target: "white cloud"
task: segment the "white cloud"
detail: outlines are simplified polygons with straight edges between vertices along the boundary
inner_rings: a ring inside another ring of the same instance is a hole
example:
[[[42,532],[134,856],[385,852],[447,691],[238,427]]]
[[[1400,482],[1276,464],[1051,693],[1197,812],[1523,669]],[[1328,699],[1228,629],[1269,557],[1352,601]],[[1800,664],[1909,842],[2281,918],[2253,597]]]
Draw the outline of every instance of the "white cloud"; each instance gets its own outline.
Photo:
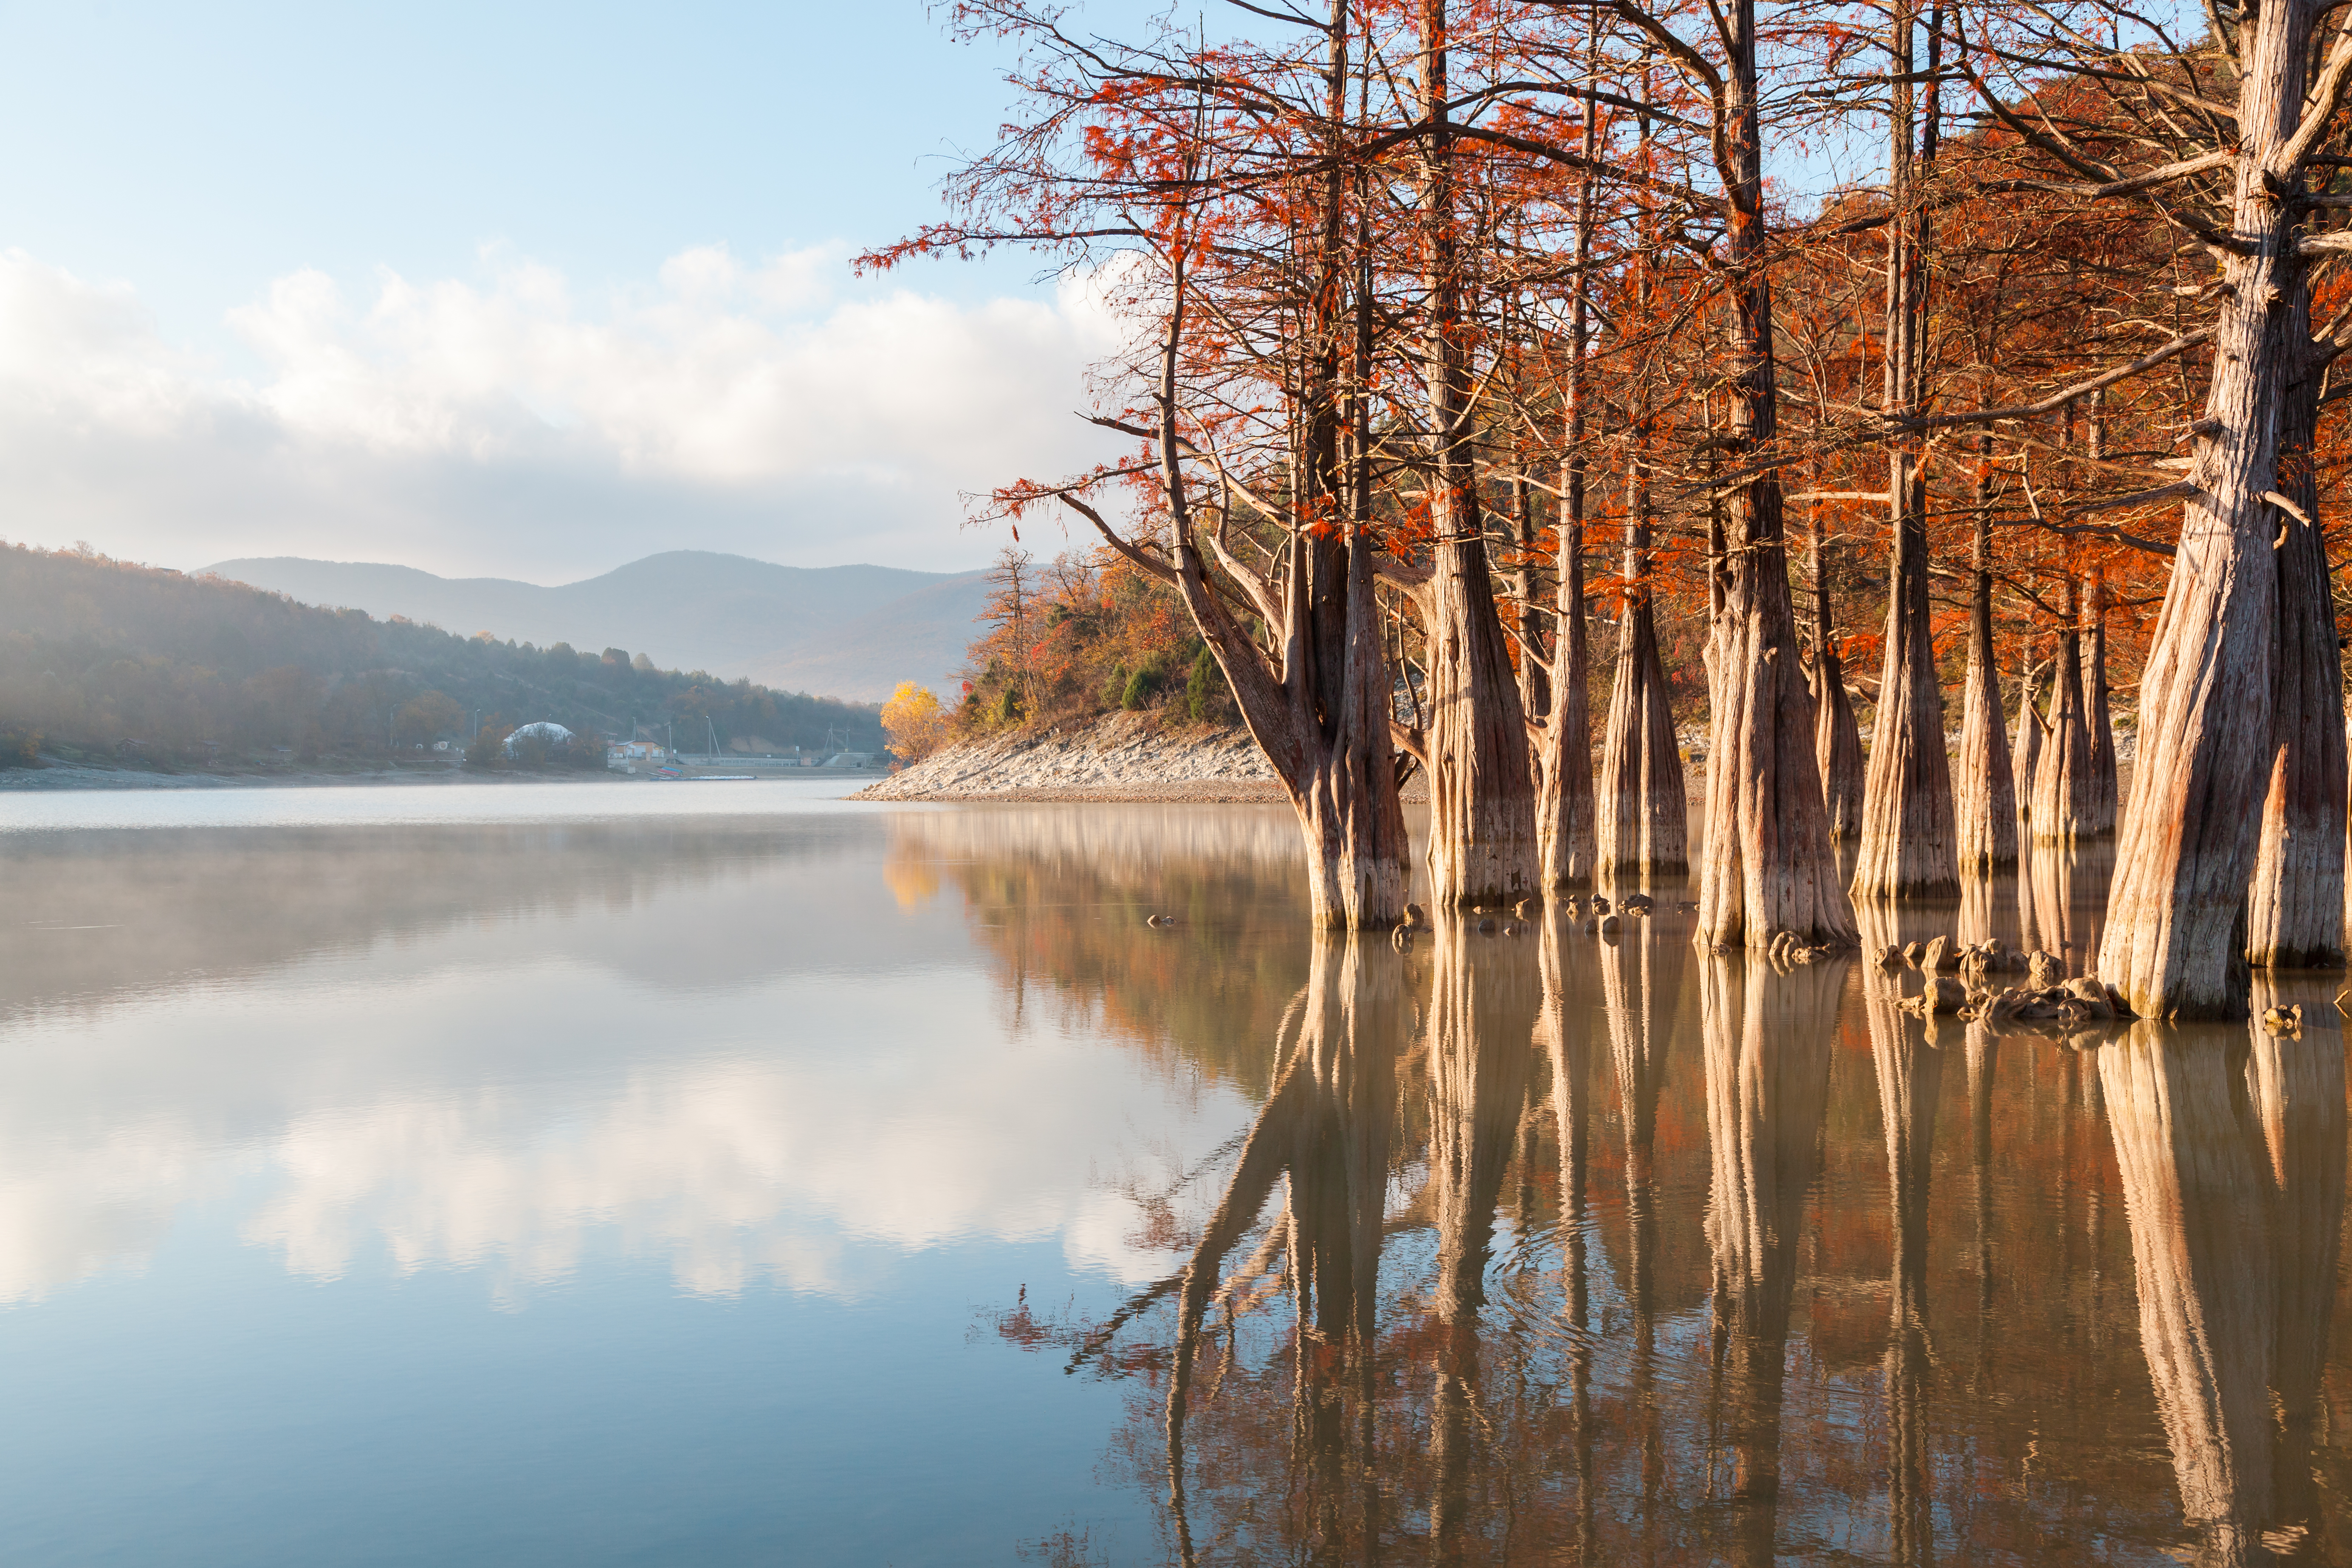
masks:
[[[16,250],[0,254],[0,487],[14,499],[0,534],[40,543],[86,538],[115,554],[183,566],[257,552],[398,561],[444,572],[501,572],[548,581],[594,572],[661,548],[711,548],[804,564],[862,560],[950,569],[984,556],[989,542],[961,530],[958,491],[1069,468],[1109,448],[1072,417],[1087,366],[1118,347],[1118,326],[1092,290],[1071,282],[1047,299],[959,303],[902,287],[854,282],[839,248],[797,250],[752,265],[715,246],[672,256],[646,290],[587,299],[558,272],[523,258],[487,252],[484,280],[411,280],[386,272],[362,299],[316,270],[289,273],[229,318],[261,372],[235,377],[169,345],[129,285],[91,283]]]

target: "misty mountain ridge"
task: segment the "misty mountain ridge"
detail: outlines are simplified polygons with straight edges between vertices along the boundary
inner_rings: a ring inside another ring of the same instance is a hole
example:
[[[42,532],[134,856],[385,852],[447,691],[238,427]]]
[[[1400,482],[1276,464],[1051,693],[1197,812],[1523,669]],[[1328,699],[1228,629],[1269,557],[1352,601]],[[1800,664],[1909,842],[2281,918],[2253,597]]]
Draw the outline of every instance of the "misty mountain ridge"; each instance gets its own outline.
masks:
[[[851,700],[881,701],[902,680],[916,680],[950,700],[987,593],[984,573],[940,574],[870,565],[803,569],[699,550],[653,554],[595,577],[555,587],[493,577],[451,579],[402,565],[282,557],[230,559],[203,571],[313,605],[360,609],[381,619],[398,616],[464,637],[486,630],[498,638],[547,647],[562,641],[589,653],[611,646],[646,654],[656,665]]]

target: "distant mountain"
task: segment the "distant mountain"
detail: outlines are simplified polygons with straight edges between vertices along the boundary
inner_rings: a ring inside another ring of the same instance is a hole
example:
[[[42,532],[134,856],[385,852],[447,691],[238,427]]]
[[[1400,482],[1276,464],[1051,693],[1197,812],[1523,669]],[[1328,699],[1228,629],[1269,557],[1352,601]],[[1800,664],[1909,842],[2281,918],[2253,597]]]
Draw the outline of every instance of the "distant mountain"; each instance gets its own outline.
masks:
[[[282,557],[225,561],[205,571],[308,604],[362,609],[380,618],[398,615],[464,637],[478,631],[544,647],[562,641],[592,654],[610,646],[646,654],[656,665],[854,700],[885,700],[899,680],[915,679],[951,700],[951,673],[961,667],[987,594],[983,574],[944,574],[866,565],[797,569],[712,552],[675,551],[649,556],[600,576],[555,587],[497,578],[447,579],[404,566]]]

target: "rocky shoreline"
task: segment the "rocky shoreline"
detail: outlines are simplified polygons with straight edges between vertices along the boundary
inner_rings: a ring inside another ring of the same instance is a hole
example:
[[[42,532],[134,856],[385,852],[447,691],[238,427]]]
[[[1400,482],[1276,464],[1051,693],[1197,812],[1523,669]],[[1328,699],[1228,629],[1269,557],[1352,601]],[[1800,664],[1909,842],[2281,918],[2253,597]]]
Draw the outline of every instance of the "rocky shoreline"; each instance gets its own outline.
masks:
[[[1279,803],[1287,798],[1268,763],[1246,729],[1161,726],[1149,714],[1120,711],[1089,721],[1037,731],[1020,731],[955,745],[847,798],[870,801]]]

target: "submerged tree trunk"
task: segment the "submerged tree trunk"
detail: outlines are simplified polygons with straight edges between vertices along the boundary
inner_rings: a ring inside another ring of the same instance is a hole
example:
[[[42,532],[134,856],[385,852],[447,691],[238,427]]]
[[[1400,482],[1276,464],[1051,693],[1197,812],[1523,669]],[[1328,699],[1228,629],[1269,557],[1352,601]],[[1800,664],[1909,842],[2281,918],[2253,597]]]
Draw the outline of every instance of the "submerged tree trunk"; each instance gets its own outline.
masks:
[[[2198,489],[2186,503],[2170,584],[2142,677],[2135,784],[2120,832],[2119,862],[2099,972],[2146,1017],[2233,1016],[2245,1007],[2243,909],[2262,831],[2262,802],[2276,761],[2273,729],[2280,584],[2273,541],[2284,520],[2270,495],[2278,488],[2281,410],[2304,360],[2294,324],[2307,320],[2307,274],[2294,247],[2305,208],[2280,194],[2296,188],[2310,144],[2298,135],[2318,8],[2313,0],[2272,0],[2242,24],[2235,199],[2230,231],[2246,251],[2225,258],[2210,383],[2194,450]]]
[[[1589,707],[1589,650],[1581,539],[1585,468],[1580,449],[1573,455],[1562,463],[1563,496],[1558,536],[1559,583],[1554,640],[1554,701],[1535,738],[1538,754],[1535,817],[1539,845],[1541,886],[1548,890],[1590,886],[1595,872],[1595,805],[1591,771]],[[1571,412],[1569,424],[1580,429],[1580,416]]]
[[[1445,0],[1421,0],[1421,109],[1433,129],[1423,143],[1422,263],[1428,313],[1424,363],[1431,447],[1430,511],[1437,537],[1433,574],[1422,595],[1429,648],[1427,726],[1423,742],[1431,794],[1429,859],[1433,897],[1444,907],[1511,902],[1540,890],[1534,784],[1523,709],[1492,589],[1474,459],[1469,341],[1475,331],[1462,311],[1452,133],[1447,129],[1447,23]],[[1563,669],[1556,714],[1576,696],[1572,676]],[[1580,768],[1590,791],[1589,746]]]
[[[1555,700],[1536,739],[1539,755],[1535,813],[1540,856],[1540,885],[1547,890],[1589,886],[1596,872],[1596,817],[1590,726],[1590,653],[1583,564],[1587,463],[1584,363],[1590,332],[1590,268],[1595,196],[1589,173],[1579,182],[1571,249],[1575,268],[1569,326],[1569,363],[1562,398],[1562,491],[1557,543],[1559,584],[1553,665]],[[1590,101],[1586,106],[1584,154],[1588,161],[1595,155],[1597,121]],[[1596,30],[1590,47],[1599,47]]]
[[[2248,957],[2253,965],[2273,967],[2333,967],[2343,963],[2347,772],[2341,667],[2328,561],[2317,524],[2318,494],[2311,458],[2317,417],[2318,372],[2306,347],[2283,416],[2281,486],[2310,522],[2283,515],[2281,540],[2273,552],[2279,574],[2271,767],[2255,863],[2248,891]],[[2309,343],[2307,311],[2288,331],[2295,344]]]
[[[1993,640],[1990,549],[1990,507],[1985,489],[1987,439],[1980,439],[1972,487],[1975,514],[1972,562],[1969,660],[1964,684],[1963,715],[1955,779],[1955,812],[1959,867],[1964,877],[1980,876],[2018,860],[2017,801]],[[2031,717],[2021,720],[2020,742],[2032,730]]]
[[[1700,893],[1698,940],[1714,946],[1766,946],[1783,930],[1807,942],[1850,946],[1856,939],[1853,909],[1838,873],[1812,743],[1812,707],[1799,658],[1788,584],[1781,486],[1775,469],[1751,473],[1740,485],[1721,613],[1712,632],[1714,707],[1707,781],[1706,858]],[[1777,393],[1759,121],[1756,0],[1733,0],[1725,9],[1730,43],[1719,132],[1732,278],[1732,406],[1730,456],[1749,462],[1777,434]]]
[[[1837,650],[1826,565],[1827,547],[1817,510],[1811,531],[1811,561],[1814,610],[1814,674],[1812,687],[1815,714],[1814,747],[1823,789],[1825,811],[1832,840],[1844,841],[1860,837],[1865,789],[1864,763],[1858,727]]]
[[[1407,840],[1391,737],[1391,684],[1373,584],[1373,551],[1361,505],[1349,507],[1336,571],[1315,572],[1306,529],[1294,530],[1279,585],[1219,552],[1270,626],[1280,627],[1281,666],[1276,668],[1221,595],[1211,587],[1192,519],[1182,460],[1191,449],[1180,427],[1177,374],[1187,320],[1187,278],[1181,244],[1172,250],[1171,294],[1154,399],[1160,426],[1157,445],[1168,531],[1168,557],[1145,552],[1118,535],[1097,510],[1071,494],[1062,498],[1128,560],[1177,590],[1229,684],[1243,717],[1297,810],[1307,850],[1311,919],[1318,928],[1378,928],[1394,925],[1403,913],[1410,879]],[[1340,669],[1328,671],[1318,656],[1318,616],[1338,623]],[[1515,750],[1524,771],[1525,746]]]
[[[1542,721],[1551,708],[1551,687],[1543,655],[1543,616],[1536,603],[1537,579],[1534,563],[1538,535],[1532,502],[1532,489],[1524,472],[1515,467],[1509,480],[1510,521],[1518,563],[1512,576],[1517,627],[1522,651],[1519,666],[1522,708],[1530,721]]]
[[[2106,622],[2108,601],[2104,569],[2095,565],[2086,575],[2082,682],[2089,751],[2089,788],[2085,831],[2100,834],[2113,832],[2119,816],[2119,773],[2115,743],[2108,672]]]
[[[2045,741],[2034,777],[2032,830],[2035,843],[2068,844],[2094,835],[2092,749],[2082,680],[2077,584],[2070,574],[2066,622],[2063,627]]]
[[[1627,587],[1597,800],[1599,868],[1606,874],[1640,878],[1684,875],[1687,870],[1687,803],[1677,740],[1655,627],[1647,569],[1652,542],[1648,470],[1637,453],[1633,458],[1623,566]]]
[[[1855,897],[1949,896],[1958,894],[1958,835],[1944,722],[1944,709],[1932,641],[1927,593],[1928,564],[1924,511],[1924,483],[1898,451],[1892,481],[1906,495],[1896,526],[1885,656],[1867,770],[1861,847],[1853,885]]]
[[[1915,437],[1897,437],[1889,453],[1891,543],[1890,593],[1873,745],[1867,767],[1861,841],[1853,886],[1856,899],[1958,894],[1958,837],[1929,607],[1924,446]],[[1914,163],[1912,107],[1913,16],[1907,0],[1897,0],[1890,26],[1890,193],[1896,211],[1888,225],[1883,411],[1890,417],[1916,416],[1921,406],[1927,284],[1925,212],[1916,200],[1916,179],[1934,160],[1937,102],[1930,89],[1922,158]]]
[[[2011,751],[2011,768],[2018,820],[2025,828],[2024,842],[2032,842],[2032,806],[2041,756],[2046,742],[2047,723],[2040,711],[2035,689],[2036,667],[2031,664],[2030,660],[2021,678],[2021,706],[2013,746]]]

